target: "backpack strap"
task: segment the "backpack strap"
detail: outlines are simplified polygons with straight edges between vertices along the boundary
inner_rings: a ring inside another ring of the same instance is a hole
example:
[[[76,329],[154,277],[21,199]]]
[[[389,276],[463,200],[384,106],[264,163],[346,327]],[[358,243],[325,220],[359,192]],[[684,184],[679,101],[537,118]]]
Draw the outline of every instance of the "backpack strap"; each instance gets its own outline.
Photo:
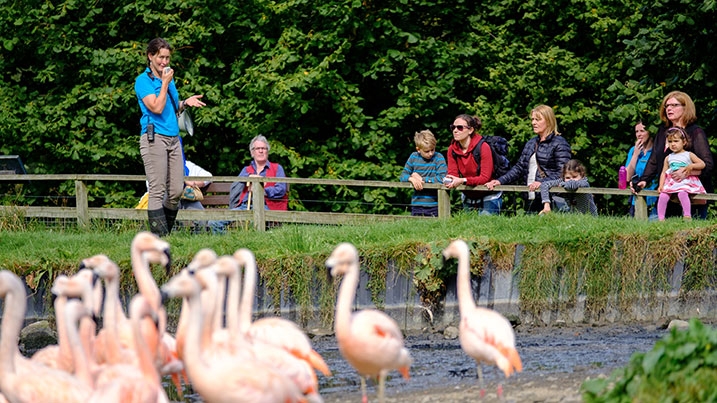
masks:
[[[474,149],[473,152],[474,159],[476,163],[477,167],[477,171],[475,175],[480,176],[481,160],[480,156],[482,144],[485,142],[485,137],[483,136],[482,135],[481,139]]]

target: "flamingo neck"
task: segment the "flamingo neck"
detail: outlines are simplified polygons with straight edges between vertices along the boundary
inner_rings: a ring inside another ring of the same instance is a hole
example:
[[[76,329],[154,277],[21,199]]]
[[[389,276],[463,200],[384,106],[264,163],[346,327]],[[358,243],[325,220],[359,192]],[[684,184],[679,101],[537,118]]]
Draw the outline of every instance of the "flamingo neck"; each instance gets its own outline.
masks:
[[[248,262],[244,267],[244,281],[239,316],[239,329],[241,333],[246,334],[248,331],[251,324],[253,305],[254,294],[256,285],[256,263]]]
[[[356,288],[358,284],[359,276],[359,267],[358,263],[350,263],[349,270],[345,273],[340,286],[336,307],[335,324],[335,332],[337,337],[341,338],[345,331],[349,329],[352,307],[355,297]]]
[[[67,322],[66,325],[67,338],[70,344],[74,365],[75,376],[84,384],[90,388],[94,388],[94,380],[90,373],[90,363],[84,342],[84,338],[80,334],[83,322],[85,317],[76,318],[74,314],[65,314],[63,318],[58,318],[58,321],[62,320]],[[72,315],[72,319],[67,317]]]
[[[11,289],[5,296],[0,295],[4,301],[4,310],[2,320],[0,336],[0,385],[7,375],[15,374],[15,362],[14,357],[20,354],[18,348],[18,344],[19,334],[24,320],[26,307],[24,298],[22,297],[23,291],[19,289]]]
[[[136,315],[131,315],[130,320],[135,341],[134,345],[140,369],[145,376],[145,377],[149,377],[154,381],[159,381],[159,377],[152,354],[142,334],[142,319],[150,313],[147,311],[143,311],[141,312],[131,312]]]
[[[462,315],[466,313],[471,309],[475,307],[475,302],[472,293],[470,279],[470,257],[469,252],[461,251],[458,257],[457,284],[457,292],[459,303],[459,310]]]
[[[151,270],[149,262],[144,256],[143,252],[136,248],[132,248],[131,253],[131,262],[133,273],[135,277],[139,291],[146,299],[155,312],[159,311],[161,299],[159,289],[154,279],[151,274]]]
[[[119,336],[117,316],[117,309],[116,305],[119,298],[119,283],[116,277],[105,279],[107,292],[103,312],[103,326],[105,329],[105,343],[107,351],[107,361],[111,364],[115,364],[120,362],[120,352],[121,348],[119,342]]]
[[[223,318],[225,314],[225,300],[227,291],[226,282],[226,276],[222,275],[218,277],[218,282],[217,286],[215,306],[215,310],[213,318],[212,330],[213,332],[222,330],[223,324]]]
[[[212,341],[212,335],[214,331],[214,317],[216,314],[216,301],[217,297],[216,292],[216,287],[211,285],[201,292],[201,304],[202,316],[205,320],[203,321],[201,335],[201,342],[204,347],[209,346]]]
[[[201,357],[201,350],[200,345],[203,320],[201,310],[201,300],[199,294],[192,294],[186,298],[189,310],[189,323],[187,327],[186,338],[184,350],[184,357],[186,368],[189,373],[190,379],[194,379],[191,373],[195,371],[199,372],[207,367]]]
[[[67,338],[67,330],[64,320],[56,320],[56,325],[58,337],[58,343],[59,353],[63,360],[66,360],[66,362],[72,362],[72,353],[69,340]],[[59,295],[55,300],[54,306],[56,315],[60,313],[65,311],[65,308],[67,300],[65,296]]]
[[[240,283],[240,278],[239,273],[235,271],[235,272],[228,276],[228,288],[226,296],[226,325],[231,335],[236,335],[239,331],[239,305]]]

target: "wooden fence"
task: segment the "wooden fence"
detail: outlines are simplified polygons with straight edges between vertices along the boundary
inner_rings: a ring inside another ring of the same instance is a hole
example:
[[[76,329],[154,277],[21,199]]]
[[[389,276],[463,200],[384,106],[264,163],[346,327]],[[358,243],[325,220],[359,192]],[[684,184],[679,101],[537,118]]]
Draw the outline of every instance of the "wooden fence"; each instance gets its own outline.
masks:
[[[75,181],[75,207],[62,207],[7,205],[0,206],[0,211],[3,215],[16,213],[28,217],[76,219],[79,228],[89,228],[91,219],[114,219],[147,220],[147,210],[137,210],[133,208],[101,208],[89,207],[88,198],[88,183],[103,182],[145,182],[145,175],[98,175],[53,174],[49,175],[0,175],[0,185],[4,182],[25,183],[36,181]],[[296,211],[276,211],[260,209],[240,211],[220,208],[201,210],[180,210],[177,220],[224,220],[251,221],[255,230],[264,231],[268,222],[319,224],[345,224],[381,220],[414,219],[436,219],[428,217],[412,217],[408,215],[394,215]],[[290,184],[313,185],[328,187],[370,187],[404,189],[412,189],[412,184],[404,182],[303,178],[287,178],[280,180]],[[451,190],[437,184],[425,184],[425,189],[438,189],[439,219],[451,216],[450,194]],[[242,178],[242,181],[252,182],[253,190],[252,206],[264,206],[264,195],[261,182],[276,181],[276,178],[253,178]],[[647,220],[648,215],[645,197],[659,195],[656,191],[643,190],[636,198],[635,219]],[[580,188],[577,192],[628,197],[632,194],[629,189],[603,188]],[[214,176],[210,177],[187,177],[188,180],[210,180],[214,182],[236,182],[237,176]],[[495,188],[506,193],[528,191],[527,186],[508,185]],[[717,200],[717,194],[696,195],[695,199]],[[470,187],[460,186],[456,191],[463,189],[471,189],[484,190],[484,186]],[[558,193],[566,191],[556,186],[552,191]]]

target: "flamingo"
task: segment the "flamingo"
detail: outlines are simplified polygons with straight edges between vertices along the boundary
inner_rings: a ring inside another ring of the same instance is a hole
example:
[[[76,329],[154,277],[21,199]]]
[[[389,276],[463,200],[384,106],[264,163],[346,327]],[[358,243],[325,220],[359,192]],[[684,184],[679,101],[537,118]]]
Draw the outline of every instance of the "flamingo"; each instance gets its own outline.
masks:
[[[309,364],[281,347],[267,343],[260,339],[250,339],[244,334],[237,332],[236,328],[223,328],[221,321],[226,291],[226,277],[230,278],[231,290],[227,306],[232,315],[226,316],[237,316],[238,286],[237,282],[239,267],[238,262],[231,256],[217,257],[213,251],[204,249],[198,252],[187,267],[188,272],[194,276],[202,288],[201,294],[202,316],[205,320],[202,329],[201,345],[202,355],[207,361],[232,356],[242,360],[251,359],[278,371],[288,377],[311,402],[319,403],[324,401],[318,393],[318,380],[315,373]],[[182,315],[188,312],[183,311]]]
[[[157,324],[146,317],[143,322],[143,335],[160,369],[160,374],[169,374],[181,397],[182,390],[179,376],[184,370],[182,361],[178,358],[175,338],[166,333],[166,325],[167,317],[166,312],[161,303],[161,296],[160,291],[152,275],[150,268],[150,263],[161,263],[168,274],[171,265],[170,244],[150,232],[141,231],[133,239],[130,252],[132,269],[140,294],[144,296],[156,314],[159,319]]]
[[[16,372],[15,357],[19,354],[18,345],[19,334],[24,320],[26,309],[26,295],[23,283],[14,273],[3,269],[0,273],[0,298],[4,298],[4,314],[3,312],[0,346],[0,387],[5,399],[14,403],[57,402],[88,402],[93,390],[79,379],[66,372],[39,365],[34,368],[32,376]]]
[[[239,312],[239,331],[247,336],[252,340],[258,340],[282,348],[298,358],[304,360],[312,367],[318,370],[326,376],[330,376],[331,372],[320,354],[313,349],[309,339],[306,335],[295,323],[283,318],[273,317],[262,318],[255,321],[251,321],[255,288],[256,288],[256,261],[254,255],[250,250],[243,248],[236,251],[233,256],[244,270],[244,281]],[[235,322],[229,316],[235,314],[231,308],[227,314],[227,323]]]
[[[201,287],[196,278],[190,274],[188,270],[184,270],[170,279],[161,289],[164,298],[187,298],[190,318],[187,330],[184,352],[185,366],[193,386],[206,403],[223,402],[287,403],[303,401],[303,397],[292,381],[276,370],[250,359],[237,360],[235,356],[219,357],[212,360],[205,360],[202,356],[200,340],[203,322],[201,302]]]
[[[89,402],[118,403],[168,403],[168,399],[165,394],[148,348],[140,337],[135,344],[140,357],[138,366],[126,364],[103,365],[96,376],[91,371],[93,357],[86,355],[84,350],[80,344],[77,323],[90,315],[90,311],[75,300],[67,302],[64,314],[67,328],[68,338],[70,340],[75,360],[76,376],[84,381],[93,389]],[[139,329],[139,319],[143,314],[142,297],[138,296],[132,300],[133,318],[139,318],[134,322],[137,335],[141,336]]]
[[[493,310],[476,306],[470,287],[470,252],[467,244],[462,240],[455,240],[442,252],[445,259],[454,258],[458,259],[457,288],[460,316],[459,337],[461,346],[465,353],[474,359],[477,365],[477,372],[480,384],[480,396],[484,396],[485,392],[483,384],[482,363],[495,365],[503,371],[506,378],[515,372],[522,372],[522,363],[515,346],[515,336],[509,321],[499,313]],[[498,385],[497,396],[502,398],[502,386]]]
[[[55,303],[56,321],[58,336],[58,345],[47,346],[33,355],[31,359],[33,363],[36,363],[71,373],[75,373],[74,360],[70,343],[67,338],[66,322],[61,316],[65,309],[67,298],[81,298],[87,310],[93,312],[102,297],[101,289],[96,286],[95,279],[91,271],[87,270],[81,270],[71,278],[64,275],[57,276],[50,291],[56,296]],[[82,320],[81,328],[82,336],[82,346],[89,355],[94,348],[94,344],[96,325],[93,319],[88,316]]]
[[[180,359],[183,359],[183,354],[186,335],[186,330],[188,326],[188,316],[189,312],[187,299],[183,299],[175,335],[177,350],[177,354]],[[207,247],[197,252],[186,268],[191,273],[209,267],[217,261],[217,253]],[[217,302],[207,300],[207,292],[203,292],[202,306],[205,310],[209,308],[208,304],[211,304],[212,310]],[[216,324],[216,318],[205,321],[205,327]],[[207,339],[203,337],[204,343]],[[206,282],[205,285],[210,286]],[[213,314],[213,316],[218,316]]]
[[[409,379],[409,368],[412,361],[409,351],[404,347],[403,336],[396,322],[383,312],[372,309],[361,310],[352,314],[351,310],[359,278],[359,261],[357,249],[351,243],[342,243],[336,247],[325,263],[331,270],[331,276],[344,275],[340,288],[336,305],[335,325],[334,329],[341,354],[357,371],[361,377],[362,402],[367,403],[366,377],[378,377],[378,397],[380,402],[384,402],[385,377],[390,370],[398,370],[405,379]]]
[[[58,337],[58,344],[47,346],[38,351],[32,356],[31,360],[53,368],[60,369],[70,373],[74,372],[74,363],[68,340],[67,341],[65,322],[64,320],[56,320],[56,325]],[[55,296],[54,307],[56,313],[64,312],[67,296],[58,291],[64,289],[64,285],[70,279],[64,275],[58,275],[53,283],[52,292]]]

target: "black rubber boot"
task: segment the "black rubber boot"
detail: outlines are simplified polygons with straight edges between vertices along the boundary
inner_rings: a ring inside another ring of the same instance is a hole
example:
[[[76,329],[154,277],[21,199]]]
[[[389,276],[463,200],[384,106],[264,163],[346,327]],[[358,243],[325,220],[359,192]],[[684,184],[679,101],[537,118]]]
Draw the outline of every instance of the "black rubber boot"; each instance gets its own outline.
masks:
[[[152,233],[158,236],[166,236],[169,232],[167,225],[167,221],[164,209],[159,209],[157,210],[148,210],[149,228]]]
[[[178,212],[178,210],[174,210],[164,207],[163,209],[164,215],[166,218],[166,223],[168,231],[170,234],[174,226]]]

